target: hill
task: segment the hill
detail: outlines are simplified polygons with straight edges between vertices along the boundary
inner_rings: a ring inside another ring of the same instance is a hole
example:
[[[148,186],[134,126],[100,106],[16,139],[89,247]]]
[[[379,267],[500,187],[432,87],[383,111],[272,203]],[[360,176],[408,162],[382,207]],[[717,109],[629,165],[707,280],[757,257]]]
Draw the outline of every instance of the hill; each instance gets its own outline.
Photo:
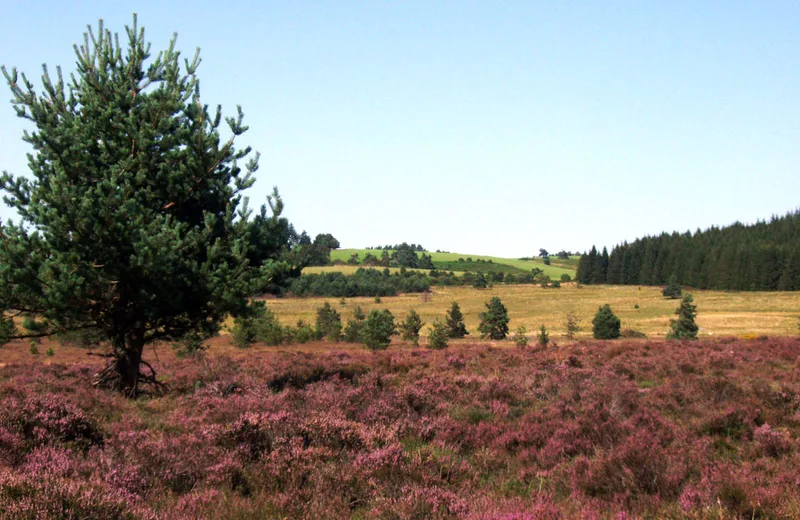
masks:
[[[533,268],[541,269],[546,275],[558,280],[562,274],[567,274],[571,277],[575,277],[578,257],[573,257],[568,260],[561,260],[551,256],[551,265],[545,265],[541,258],[526,260],[483,255],[473,255],[460,253],[440,252],[424,252],[430,255],[435,267],[440,270],[455,271],[487,272],[491,271],[509,273],[530,273]],[[367,253],[379,257],[383,250],[365,249],[338,249],[331,252],[331,260],[346,262],[355,254],[361,261]]]

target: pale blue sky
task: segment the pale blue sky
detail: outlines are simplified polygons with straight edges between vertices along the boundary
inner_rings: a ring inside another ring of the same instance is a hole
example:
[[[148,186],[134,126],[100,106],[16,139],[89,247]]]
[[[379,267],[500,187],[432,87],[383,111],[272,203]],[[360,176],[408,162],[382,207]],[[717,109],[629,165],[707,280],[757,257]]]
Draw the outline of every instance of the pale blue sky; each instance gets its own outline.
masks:
[[[203,63],[199,71],[203,100],[232,114],[241,103],[251,129],[242,140],[263,153],[258,182],[249,195],[258,205],[275,184],[283,194],[287,215],[299,230],[333,233],[346,248],[409,241],[434,249],[514,257],[535,254],[539,248],[583,250],[594,244],[609,246],[647,234],[764,219],[800,207],[800,6],[792,2],[535,2],[531,1],[439,2],[43,2],[6,0],[0,20],[0,65],[16,66],[38,82],[42,63],[73,68],[72,44],[80,41],[86,26],[103,17],[108,28],[122,33],[135,8],[156,52],[177,31],[179,49],[189,56],[200,46]],[[21,173],[27,171],[21,121],[15,116],[5,86],[0,109],[0,169]]]

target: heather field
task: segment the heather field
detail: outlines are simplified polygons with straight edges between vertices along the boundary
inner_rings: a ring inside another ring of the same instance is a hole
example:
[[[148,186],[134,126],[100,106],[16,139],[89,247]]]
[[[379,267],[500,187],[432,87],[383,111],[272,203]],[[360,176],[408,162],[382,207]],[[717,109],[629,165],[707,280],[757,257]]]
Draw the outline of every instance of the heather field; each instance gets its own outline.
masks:
[[[232,518],[433,519],[681,518],[700,519],[800,518],[800,340],[790,338],[751,340],[719,339],[694,342],[628,341],[563,343],[547,350],[454,342],[447,350],[431,351],[395,343],[386,351],[373,353],[351,345],[315,343],[294,347],[234,349],[220,336],[203,358],[178,360],[165,345],[146,353],[170,388],[166,395],[127,400],[116,393],[92,388],[89,380],[102,361],[75,347],[57,347],[53,357],[31,355],[20,341],[3,347],[0,378],[0,519]]]

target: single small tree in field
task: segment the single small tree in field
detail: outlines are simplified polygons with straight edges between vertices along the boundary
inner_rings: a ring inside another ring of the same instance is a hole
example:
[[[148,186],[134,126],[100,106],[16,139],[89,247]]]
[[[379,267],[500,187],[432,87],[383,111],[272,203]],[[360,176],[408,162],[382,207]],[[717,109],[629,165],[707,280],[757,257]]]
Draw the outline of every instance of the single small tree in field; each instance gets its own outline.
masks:
[[[329,302],[325,302],[322,307],[318,308],[316,314],[316,333],[319,338],[327,338],[328,340],[337,342],[341,339],[342,331],[342,325],[341,318],[338,312],[331,306]]]
[[[437,350],[446,348],[448,345],[449,332],[447,324],[437,319],[436,319],[431,327],[431,331],[428,338],[428,348]]]
[[[580,331],[580,327],[578,317],[574,311],[567,311],[565,318],[565,323],[566,335],[567,339],[571,341],[575,339],[576,334]]]
[[[394,317],[388,309],[381,310],[383,311],[374,310],[369,313],[364,323],[362,330],[362,337],[365,345],[371,350],[385,350],[389,345],[391,341],[391,336],[396,333],[396,327],[394,321]]]
[[[593,335],[595,339],[615,339],[620,337],[621,320],[612,312],[610,305],[606,304],[600,307],[593,320]]]
[[[366,316],[361,307],[357,306],[353,313],[353,317],[348,321],[344,331],[344,340],[353,343],[357,343],[362,341],[361,333]]]
[[[540,331],[537,337],[538,342],[541,347],[547,347],[550,341],[548,333],[546,327],[542,324],[540,328]]]
[[[482,338],[488,338],[494,340],[503,340],[507,335],[509,330],[508,326],[509,320],[506,307],[503,304],[499,297],[494,296],[486,305],[487,311],[480,314],[480,323],[478,329]]]
[[[512,339],[517,347],[526,347],[528,344],[527,328],[523,325],[520,325],[515,331],[515,333]]]
[[[411,341],[412,345],[416,347],[419,345],[419,338],[420,330],[424,325],[418,313],[412,308],[408,313],[405,320],[400,325],[401,338],[405,341]]]
[[[88,330],[98,332],[109,345],[109,363],[95,378],[95,383],[135,397],[142,382],[158,385],[153,368],[143,360],[144,346],[152,342],[178,340],[192,333],[206,338],[216,333],[225,317],[245,310],[248,296],[264,290],[287,266],[274,251],[262,251],[251,259],[254,222],[241,194],[253,184],[259,155],[247,159],[252,149],[233,145],[246,130],[241,109],[236,117],[225,118],[231,137],[224,141],[220,108],[213,112],[201,101],[198,76],[199,52],[188,60],[181,59],[173,41],[152,60],[149,46],[135,16],[125,38],[118,39],[100,24],[96,34],[90,29],[83,44],[75,47],[77,68],[66,83],[59,67],[54,76],[44,67],[42,93],[22,74],[2,67],[17,115],[34,126],[22,136],[31,148],[28,164],[31,176],[0,175],[0,189],[6,193],[5,202],[17,212],[22,222],[0,224],[0,315],[32,313],[47,325],[41,336]],[[273,231],[288,231],[290,226],[275,226],[282,205],[278,199],[271,214],[254,226],[269,228],[265,236],[282,249],[285,245]],[[31,335],[17,331],[4,339]]]
[[[678,282],[677,277],[674,273],[670,278],[666,287],[664,287],[662,291],[662,295],[667,298],[674,299],[681,298],[682,292],[682,287]]]
[[[483,273],[482,272],[478,272],[475,277],[473,284],[472,283],[473,288],[480,289],[485,289],[487,286],[487,282],[485,277]]]
[[[452,302],[446,317],[447,332],[448,338],[462,338],[469,334],[465,326],[464,317],[457,302]]]
[[[676,312],[678,319],[670,320],[670,331],[667,335],[667,339],[697,339],[697,334],[699,329],[695,321],[697,314],[696,306],[693,303],[693,299],[692,295],[687,293],[683,297],[680,305]]]

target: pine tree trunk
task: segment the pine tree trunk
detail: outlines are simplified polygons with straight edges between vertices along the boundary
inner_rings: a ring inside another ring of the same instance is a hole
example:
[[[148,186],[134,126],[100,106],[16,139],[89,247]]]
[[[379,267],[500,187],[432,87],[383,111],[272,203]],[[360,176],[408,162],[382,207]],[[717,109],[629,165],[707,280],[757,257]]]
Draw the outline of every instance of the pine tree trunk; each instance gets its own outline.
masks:
[[[144,345],[143,341],[132,340],[128,337],[122,349],[115,349],[116,358],[114,363],[117,374],[119,378],[119,389],[127,395],[132,397],[136,396],[138,389],[141,362]]]

